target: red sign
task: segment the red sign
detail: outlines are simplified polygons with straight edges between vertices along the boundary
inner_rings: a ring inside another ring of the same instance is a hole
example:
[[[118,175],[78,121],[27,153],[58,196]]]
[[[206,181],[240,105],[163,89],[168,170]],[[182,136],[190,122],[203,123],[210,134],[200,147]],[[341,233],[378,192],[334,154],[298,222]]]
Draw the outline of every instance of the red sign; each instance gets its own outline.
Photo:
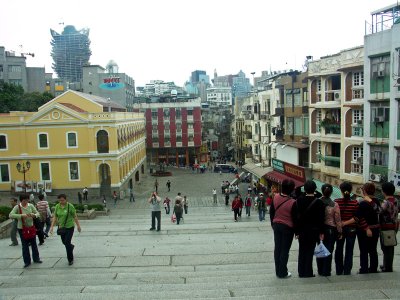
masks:
[[[105,78],[104,77],[103,82],[107,84],[108,83],[119,83],[120,81],[120,77],[112,77],[110,78]]]

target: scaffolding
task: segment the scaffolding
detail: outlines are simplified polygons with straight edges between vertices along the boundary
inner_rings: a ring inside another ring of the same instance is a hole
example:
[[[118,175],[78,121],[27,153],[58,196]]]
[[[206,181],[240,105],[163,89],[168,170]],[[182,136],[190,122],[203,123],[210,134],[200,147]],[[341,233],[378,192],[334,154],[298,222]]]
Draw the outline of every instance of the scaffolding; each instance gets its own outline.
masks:
[[[88,64],[91,55],[89,35],[89,29],[82,29],[77,31],[74,26],[68,25],[63,30],[62,35],[51,29],[50,30],[52,37],[51,45],[52,49],[51,55],[54,62],[52,65],[53,70],[57,73],[58,77],[67,81],[68,82],[80,82],[82,78],[82,67]]]

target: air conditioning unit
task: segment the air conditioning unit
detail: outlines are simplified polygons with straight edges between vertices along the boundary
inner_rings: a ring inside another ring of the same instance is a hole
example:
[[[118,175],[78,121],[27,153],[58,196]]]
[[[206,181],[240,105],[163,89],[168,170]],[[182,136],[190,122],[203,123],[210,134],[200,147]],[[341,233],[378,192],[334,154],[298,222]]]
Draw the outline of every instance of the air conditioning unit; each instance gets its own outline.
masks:
[[[384,122],[384,116],[378,116],[374,118],[374,123],[380,123]]]
[[[377,77],[379,78],[380,77],[384,77],[385,75],[385,74],[384,70],[379,70],[377,73]]]
[[[369,180],[375,182],[380,182],[381,180],[381,174],[370,173]]]
[[[335,92],[334,95],[334,100],[339,100],[341,96],[341,93],[339,92]]]
[[[400,87],[400,77],[398,77],[395,79],[395,83],[394,87]]]

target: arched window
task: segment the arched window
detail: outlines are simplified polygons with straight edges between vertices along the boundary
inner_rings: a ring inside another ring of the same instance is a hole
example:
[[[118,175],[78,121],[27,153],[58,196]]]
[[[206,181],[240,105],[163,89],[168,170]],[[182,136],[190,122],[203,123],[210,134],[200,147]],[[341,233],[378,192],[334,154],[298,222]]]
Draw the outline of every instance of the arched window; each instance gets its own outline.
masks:
[[[108,135],[107,131],[103,130],[101,130],[97,132],[97,152],[100,153],[109,153],[109,146]]]

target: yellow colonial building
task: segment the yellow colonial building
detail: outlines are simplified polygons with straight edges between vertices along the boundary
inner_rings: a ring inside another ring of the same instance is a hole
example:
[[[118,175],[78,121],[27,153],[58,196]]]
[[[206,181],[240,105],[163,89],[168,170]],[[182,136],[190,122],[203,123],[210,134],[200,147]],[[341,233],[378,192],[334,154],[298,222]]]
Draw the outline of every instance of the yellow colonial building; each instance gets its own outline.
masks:
[[[37,112],[12,112],[5,114],[0,114],[0,191],[24,191],[24,174],[18,171],[17,163],[21,172],[29,160],[29,170],[25,174],[25,180],[27,192],[41,188],[52,194],[64,192],[76,198],[77,192],[87,187],[89,191],[89,197],[99,197],[105,194],[108,199],[113,191],[121,192],[134,187],[140,180],[145,171],[146,152],[145,147],[145,119],[143,114],[139,113],[126,112],[125,108],[104,98],[69,90],[39,108]]]

